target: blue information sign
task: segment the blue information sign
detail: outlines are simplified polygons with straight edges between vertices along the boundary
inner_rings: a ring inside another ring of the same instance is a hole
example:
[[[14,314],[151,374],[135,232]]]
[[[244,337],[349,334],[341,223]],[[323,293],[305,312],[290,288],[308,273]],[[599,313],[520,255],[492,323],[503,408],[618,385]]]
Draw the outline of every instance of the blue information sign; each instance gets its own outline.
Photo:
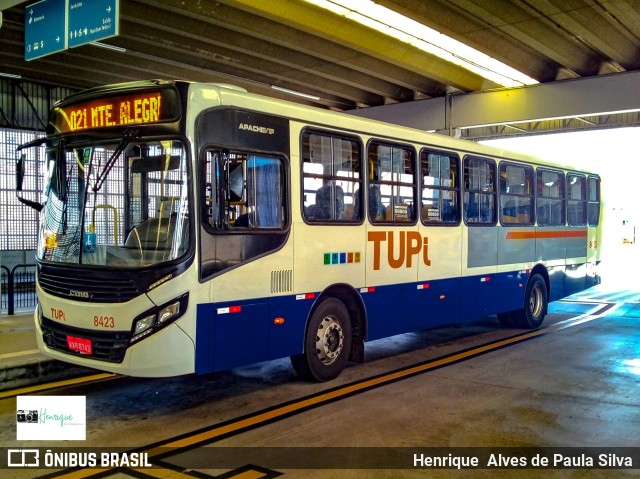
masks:
[[[66,0],[40,0],[42,1],[27,6],[25,10],[25,60],[29,61],[50,54],[61,51],[67,48],[66,29]]]
[[[119,0],[68,0],[68,44],[69,48],[75,47],[107,38],[118,35],[119,25]]]

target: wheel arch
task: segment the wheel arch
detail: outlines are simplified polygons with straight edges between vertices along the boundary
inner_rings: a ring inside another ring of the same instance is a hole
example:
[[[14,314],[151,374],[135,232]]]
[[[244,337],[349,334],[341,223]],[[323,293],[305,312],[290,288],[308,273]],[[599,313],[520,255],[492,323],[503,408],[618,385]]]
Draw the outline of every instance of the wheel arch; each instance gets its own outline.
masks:
[[[346,307],[349,313],[351,325],[352,336],[351,349],[349,353],[349,360],[356,362],[364,362],[364,342],[367,332],[367,320],[366,309],[361,296],[352,285],[344,283],[337,283],[328,287],[319,295],[308,316],[305,331],[308,327],[310,318],[312,317],[317,307],[324,299],[333,298],[340,300]]]

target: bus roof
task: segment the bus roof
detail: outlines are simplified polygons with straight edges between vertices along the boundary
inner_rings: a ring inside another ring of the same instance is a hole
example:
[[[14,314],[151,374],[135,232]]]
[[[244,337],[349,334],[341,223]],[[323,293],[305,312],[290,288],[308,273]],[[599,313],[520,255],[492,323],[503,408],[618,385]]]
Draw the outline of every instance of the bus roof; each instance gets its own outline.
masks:
[[[413,143],[471,154],[484,155],[501,159],[508,159],[576,171],[585,171],[569,163],[563,164],[539,157],[476,143],[469,140],[455,138],[414,128],[372,119],[351,115],[347,112],[337,112],[284,100],[251,93],[244,89],[233,85],[213,83],[190,83],[191,91],[199,90],[203,93],[214,88],[220,97],[221,104],[252,110],[257,110],[315,126],[330,129],[337,129],[350,133],[387,138],[402,142]]]
[[[177,80],[146,80],[106,85],[93,88],[76,93],[58,103],[66,103],[90,97],[116,93],[122,90],[174,86],[188,89],[190,98],[198,100],[202,104],[210,103],[229,106],[271,114],[316,127],[343,131],[347,133],[357,134],[367,137],[379,137],[401,142],[417,144],[423,146],[455,151],[465,154],[482,155],[500,159],[510,159],[540,165],[578,171],[585,171],[569,163],[562,164],[539,157],[484,145],[467,140],[454,138],[438,133],[432,133],[414,128],[353,115],[346,112],[338,112],[248,92],[246,89],[232,84],[193,82]]]

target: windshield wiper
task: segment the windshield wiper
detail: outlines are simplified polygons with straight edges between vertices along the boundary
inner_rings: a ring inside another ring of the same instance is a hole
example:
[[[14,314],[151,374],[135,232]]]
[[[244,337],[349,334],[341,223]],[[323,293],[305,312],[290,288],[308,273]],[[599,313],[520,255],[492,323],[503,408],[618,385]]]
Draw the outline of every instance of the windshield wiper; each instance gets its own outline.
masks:
[[[138,137],[138,130],[134,129],[124,130],[121,142],[107,161],[101,173],[97,176],[95,184],[93,188],[93,192],[96,193],[100,190],[109,173],[115,164],[117,159],[131,142]]]

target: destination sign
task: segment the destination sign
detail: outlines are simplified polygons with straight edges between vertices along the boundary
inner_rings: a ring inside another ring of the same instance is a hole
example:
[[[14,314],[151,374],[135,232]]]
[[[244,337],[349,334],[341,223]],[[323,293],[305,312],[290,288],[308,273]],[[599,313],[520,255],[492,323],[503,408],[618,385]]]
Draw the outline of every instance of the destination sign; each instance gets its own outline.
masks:
[[[107,98],[93,99],[69,105],[53,108],[50,124],[57,133],[66,133],[92,129],[129,126],[134,125],[152,124],[178,118],[177,104],[175,91],[168,89],[158,91],[130,94]]]

